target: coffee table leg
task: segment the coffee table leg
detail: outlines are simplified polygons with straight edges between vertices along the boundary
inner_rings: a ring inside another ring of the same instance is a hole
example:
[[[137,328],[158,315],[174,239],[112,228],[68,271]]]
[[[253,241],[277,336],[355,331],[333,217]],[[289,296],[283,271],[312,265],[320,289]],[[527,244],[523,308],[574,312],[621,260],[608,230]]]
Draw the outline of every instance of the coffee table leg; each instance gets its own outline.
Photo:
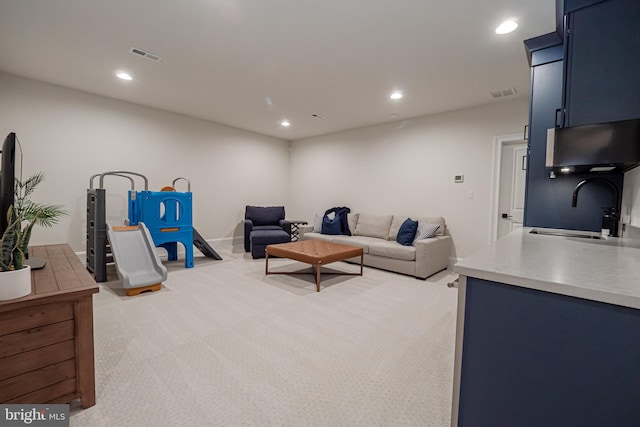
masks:
[[[265,275],[268,275],[268,263],[269,255],[267,250],[265,253]]]
[[[317,292],[320,292],[320,286],[321,268],[319,264],[316,267],[316,282]]]
[[[361,263],[360,268],[361,266],[360,271],[360,276],[363,276],[363,253],[361,256]]]

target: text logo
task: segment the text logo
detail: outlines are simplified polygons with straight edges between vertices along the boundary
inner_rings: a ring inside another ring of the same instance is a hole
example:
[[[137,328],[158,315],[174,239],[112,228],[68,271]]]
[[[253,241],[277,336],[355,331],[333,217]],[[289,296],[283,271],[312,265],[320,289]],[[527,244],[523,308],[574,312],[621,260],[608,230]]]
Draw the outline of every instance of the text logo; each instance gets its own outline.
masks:
[[[8,426],[27,426],[50,427],[69,427],[69,405],[65,404],[54,404],[48,405],[40,404],[36,405],[24,404],[7,404],[5,405],[0,405],[0,427]]]

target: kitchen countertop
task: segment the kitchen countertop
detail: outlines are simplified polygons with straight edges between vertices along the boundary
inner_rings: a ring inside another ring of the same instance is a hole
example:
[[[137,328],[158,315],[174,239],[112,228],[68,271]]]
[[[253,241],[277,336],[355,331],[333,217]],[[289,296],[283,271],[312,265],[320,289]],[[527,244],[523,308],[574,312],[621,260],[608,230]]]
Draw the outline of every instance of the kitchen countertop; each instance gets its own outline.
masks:
[[[548,292],[633,308],[640,309],[640,239],[629,237],[619,238],[607,237],[601,240],[538,234],[530,234],[532,228],[526,227],[513,232],[483,249],[465,258],[454,266],[454,271],[460,275],[473,277]],[[562,230],[571,234],[594,235],[598,233]],[[534,227],[538,230],[556,230]]]

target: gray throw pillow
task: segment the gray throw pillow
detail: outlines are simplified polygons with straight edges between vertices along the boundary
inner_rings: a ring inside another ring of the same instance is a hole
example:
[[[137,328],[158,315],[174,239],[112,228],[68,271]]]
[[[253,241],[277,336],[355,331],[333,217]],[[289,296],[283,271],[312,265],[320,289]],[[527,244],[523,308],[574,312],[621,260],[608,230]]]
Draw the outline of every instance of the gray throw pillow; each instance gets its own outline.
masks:
[[[392,219],[392,215],[377,215],[360,213],[357,223],[355,232],[352,234],[362,236],[375,237],[387,240]]]
[[[320,233],[321,233],[322,229],[322,227],[323,215],[316,213],[315,213],[313,226],[313,232]]]
[[[437,232],[441,225],[428,223],[422,221],[418,221],[418,226],[414,240],[413,245],[417,241],[435,236]]]

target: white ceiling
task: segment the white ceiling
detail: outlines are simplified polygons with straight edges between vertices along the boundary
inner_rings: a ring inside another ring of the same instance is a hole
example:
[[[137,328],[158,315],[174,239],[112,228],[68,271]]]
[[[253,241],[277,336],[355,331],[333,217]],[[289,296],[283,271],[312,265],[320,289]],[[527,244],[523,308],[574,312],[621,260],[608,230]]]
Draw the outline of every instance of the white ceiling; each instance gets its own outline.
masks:
[[[555,31],[555,0],[153,0],[0,0],[0,71],[183,114],[289,140],[495,102],[489,92],[514,87],[518,96],[528,97],[530,76],[522,40]],[[495,27],[506,18],[516,18],[520,25],[516,32],[501,36],[494,34]],[[128,52],[134,46],[163,57],[156,63]],[[123,69],[135,77],[129,83],[115,78],[114,72]],[[395,102],[387,98],[392,90],[402,90],[406,97]],[[285,117],[293,124],[287,129],[278,124]],[[326,117],[320,121],[312,117],[313,113]]]

